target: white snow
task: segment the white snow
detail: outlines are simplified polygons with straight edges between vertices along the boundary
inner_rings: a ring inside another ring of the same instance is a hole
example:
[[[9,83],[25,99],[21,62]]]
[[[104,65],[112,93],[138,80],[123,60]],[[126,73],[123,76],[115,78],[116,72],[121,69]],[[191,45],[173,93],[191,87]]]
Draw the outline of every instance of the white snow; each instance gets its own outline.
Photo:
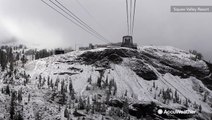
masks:
[[[43,97],[48,91],[45,85],[44,89],[38,90],[36,86],[39,80],[34,78],[38,78],[40,74],[47,79],[48,75],[54,82],[58,77],[61,80],[66,79],[67,84],[71,78],[73,85],[74,89],[77,94],[83,96],[89,96],[93,94],[93,93],[86,92],[86,88],[88,85],[87,79],[91,76],[92,78],[92,83],[96,82],[99,76],[99,72],[95,70],[96,68],[91,65],[87,65],[79,64],[79,62],[73,62],[73,64],[70,64],[66,61],[73,61],[80,55],[87,51],[75,51],[62,55],[56,55],[46,58],[32,61],[27,63],[25,66],[26,73],[31,75],[30,84],[25,87],[26,91],[30,91],[32,100],[25,107],[25,119],[34,120],[34,115],[32,111],[37,107],[41,109],[45,106],[47,106],[52,110],[53,114],[45,113],[48,119],[54,116],[62,116],[64,119],[63,114],[64,108],[60,108],[62,109],[60,113],[54,109],[59,107],[55,104],[46,104],[48,103]],[[212,109],[208,103],[202,101],[203,95],[194,89],[198,83],[204,90],[209,92],[209,99],[212,95],[212,92],[203,85],[201,81],[193,77],[183,79],[177,76],[174,76],[168,73],[164,75],[160,74],[154,67],[146,63],[157,75],[159,77],[158,80],[152,81],[147,81],[140,77],[125,64],[131,60],[126,58],[122,64],[111,64],[111,69],[105,71],[103,77],[104,81],[108,75],[109,80],[114,79],[117,85],[117,97],[122,97],[126,90],[130,98],[132,94],[137,101],[156,101],[162,104],[161,98],[155,99],[154,100],[154,96],[159,94],[160,90],[170,88],[173,92],[177,90],[181,99],[185,101],[185,98],[189,99],[192,103],[196,102],[198,104],[202,106],[203,111],[208,113],[212,113]],[[199,68],[206,69],[207,67],[204,61],[195,61],[190,58],[195,56],[187,52],[173,47],[151,46],[144,46],[140,48],[139,47],[139,51],[149,53],[174,62],[176,63],[188,65],[195,66]],[[72,73],[74,72],[69,69],[70,67],[78,68],[83,70],[83,71],[71,76],[67,74],[61,75],[56,74],[65,72]],[[5,101],[6,98],[0,93],[0,106],[2,101]],[[107,48],[101,48],[103,49],[86,50],[92,52],[101,51]],[[177,107],[182,105],[178,104],[170,103],[169,106],[172,107]],[[158,88],[158,89],[153,88],[153,81]],[[28,94],[26,94],[24,100],[27,101]],[[0,88],[2,88],[1,84]]]

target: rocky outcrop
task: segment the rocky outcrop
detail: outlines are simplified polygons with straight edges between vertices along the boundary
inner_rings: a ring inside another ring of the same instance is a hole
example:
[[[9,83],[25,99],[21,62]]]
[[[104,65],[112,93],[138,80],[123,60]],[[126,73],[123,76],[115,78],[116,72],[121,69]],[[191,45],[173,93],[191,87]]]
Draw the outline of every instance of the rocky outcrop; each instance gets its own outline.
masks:
[[[115,49],[110,48],[94,51],[89,51],[85,52],[79,56],[78,56],[77,60],[81,60],[83,64],[93,65],[97,67],[103,67],[107,69],[111,69],[111,63],[116,64],[123,64],[127,66],[132,70],[139,76],[146,80],[157,80],[158,78],[157,74],[154,71],[151,67],[152,67],[160,73],[163,74],[169,73],[176,76],[180,76],[182,78],[187,78],[192,76],[203,81],[204,84],[210,89],[212,89],[212,77],[210,76],[212,69],[211,64],[205,61],[200,60],[196,59],[192,59],[195,57],[191,54],[186,52],[187,51],[173,50],[168,50],[156,49],[151,47],[141,50],[137,50],[125,48],[113,48]]]

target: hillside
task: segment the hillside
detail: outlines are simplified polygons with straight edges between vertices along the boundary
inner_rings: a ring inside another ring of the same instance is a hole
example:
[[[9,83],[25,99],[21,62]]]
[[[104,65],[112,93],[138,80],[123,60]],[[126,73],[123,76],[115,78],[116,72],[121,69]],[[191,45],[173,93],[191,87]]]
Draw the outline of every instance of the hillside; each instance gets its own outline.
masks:
[[[24,68],[19,67],[18,71],[20,79],[14,78],[14,84],[10,86],[16,90],[21,88],[23,92],[23,113],[24,119],[33,120],[39,116],[45,120],[66,120],[67,116],[63,112],[68,111],[68,117],[74,119],[82,118],[99,119],[133,119],[143,118],[156,119],[198,119],[209,120],[212,115],[212,87],[211,64],[197,58],[192,54],[186,51],[171,47],[157,46],[144,46],[136,50],[125,48],[103,48],[84,51],[74,51],[66,54],[53,56],[28,62]],[[159,109],[166,110],[189,110],[197,112],[193,115],[187,114],[182,115],[166,114],[161,115],[158,111]],[[3,105],[10,97],[0,93],[1,97],[0,105]],[[24,72],[29,75],[27,84],[23,85],[25,78],[21,76]],[[2,76],[2,84],[5,81]],[[4,84],[0,87],[4,87],[8,84]],[[0,76],[5,75],[2,72]],[[125,116],[126,112],[129,115]],[[30,93],[30,100],[28,99]]]

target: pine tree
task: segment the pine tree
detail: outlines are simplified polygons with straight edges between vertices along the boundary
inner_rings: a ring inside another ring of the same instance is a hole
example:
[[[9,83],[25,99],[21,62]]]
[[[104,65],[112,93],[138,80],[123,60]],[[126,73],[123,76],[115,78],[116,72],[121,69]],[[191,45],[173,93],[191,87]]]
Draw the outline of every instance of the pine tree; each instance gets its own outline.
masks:
[[[202,111],[202,107],[203,106],[199,105],[199,110],[200,114]]]
[[[110,92],[108,90],[106,93],[106,104],[108,104],[110,99]]]
[[[68,112],[67,106],[66,105],[64,112],[64,117],[67,118],[68,118],[69,113]]]
[[[24,67],[24,66],[27,61],[27,59],[25,55],[23,55],[21,59],[22,63],[22,67]]]
[[[154,95],[154,99],[156,99],[156,92]]]
[[[185,104],[184,104],[187,108],[189,106],[188,103],[188,99],[186,97]]]
[[[17,69],[15,69],[14,72],[15,76],[17,73]]]
[[[61,94],[65,93],[64,92],[64,84],[65,84],[64,80],[62,80],[61,85]]]
[[[92,83],[92,79],[91,76],[89,77],[87,82],[90,84]]]
[[[74,94],[75,92],[73,87],[72,80],[70,80],[69,83],[69,95],[70,95],[72,100],[76,99],[75,98]]]
[[[4,93],[4,89],[2,87],[1,91],[3,95]]]
[[[123,109],[123,110],[125,114],[129,114],[129,104],[127,100],[125,102],[124,100]]]
[[[127,96],[127,92],[128,92],[126,89],[124,96]]]
[[[101,77],[98,77],[97,82],[97,86],[101,88]]]
[[[206,102],[207,100],[208,92],[205,92],[203,98],[203,102]]]
[[[66,94],[64,93],[62,93],[62,104],[64,105],[66,102]]]
[[[54,87],[53,80],[51,79],[50,84],[50,86],[53,90]]]
[[[28,101],[29,103],[30,99],[31,96],[29,92],[28,97]]]
[[[0,48],[0,64],[2,69],[0,70],[4,71],[6,69],[8,61],[6,53],[2,50]]]
[[[76,99],[75,98],[75,94],[74,89],[71,93],[71,95],[70,95],[72,100]]]
[[[153,88],[155,88],[155,80],[153,83]]]
[[[66,86],[64,88],[64,92],[67,93],[68,92],[67,88],[68,90],[68,84],[63,85]]]
[[[10,71],[13,72],[14,68],[13,61],[11,61],[10,64]]]
[[[13,119],[15,114],[15,92],[12,92],[11,98],[10,111],[10,119],[14,120]]]
[[[95,112],[95,110],[94,103],[91,108],[91,113],[94,114]]]
[[[61,109],[61,106],[59,104],[59,108],[58,110],[60,113]]]
[[[42,77],[40,73],[39,78],[39,86],[41,86]]]
[[[90,97],[88,95],[87,101],[87,105],[90,105]]]
[[[25,54],[25,50],[23,48],[22,53],[23,54]]]
[[[42,86],[44,86],[46,81],[45,77],[43,77]]]
[[[15,120],[24,120],[20,112],[19,111],[16,119],[15,117]]]
[[[161,88],[158,94],[158,97],[160,97],[161,93]]]
[[[18,98],[19,104],[22,100],[22,87],[18,92]]]
[[[60,80],[58,77],[55,82],[55,88],[56,86],[58,90],[58,84]]]
[[[85,110],[86,108],[86,112],[87,114],[90,110],[90,98],[88,96],[87,101],[86,107]]]
[[[50,85],[50,76],[48,76],[47,81],[48,88]]]
[[[152,88],[150,88],[150,92],[152,92]]]
[[[69,90],[70,94],[71,94],[73,90],[73,86],[72,81],[70,78],[69,85]]]
[[[82,110],[85,109],[85,105],[84,102],[80,96],[79,100],[78,109]]]
[[[175,98],[175,102],[177,102],[178,104],[179,100],[179,97],[176,89],[175,91],[175,95],[174,93]]]
[[[20,60],[20,53],[17,53],[16,56],[16,58],[15,58],[17,61]]]
[[[6,88],[5,92],[6,90],[6,94],[10,95],[10,90],[9,83],[6,87]]]
[[[106,77],[105,86],[108,86],[108,76]]]
[[[116,95],[117,91],[117,85],[115,81],[114,82],[114,90],[113,95]]]
[[[112,82],[110,80],[109,85],[109,94],[111,94],[112,86]]]
[[[14,61],[13,55],[13,51],[11,47],[10,47],[8,51],[8,59],[10,63]]]

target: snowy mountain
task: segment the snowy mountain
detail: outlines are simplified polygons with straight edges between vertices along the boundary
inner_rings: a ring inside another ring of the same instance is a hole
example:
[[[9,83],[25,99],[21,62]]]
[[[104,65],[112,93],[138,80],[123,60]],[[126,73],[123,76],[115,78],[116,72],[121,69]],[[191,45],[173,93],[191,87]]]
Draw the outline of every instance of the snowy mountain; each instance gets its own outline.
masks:
[[[53,56],[28,62],[24,68],[19,67],[18,74],[14,80],[14,85],[11,85],[11,88],[17,90],[21,88],[23,92],[23,119],[33,120],[38,118],[46,120],[50,120],[82,119],[92,119],[96,120],[101,119],[144,119],[197,119],[210,120],[212,115],[212,87],[211,64],[201,60],[197,59],[195,55],[183,50],[167,46],[144,46],[137,50],[125,48],[104,48],[82,51],[74,51],[66,54]],[[165,110],[174,111],[192,111],[195,113],[189,114],[165,114]],[[0,106],[4,105],[4,102],[8,102],[9,97],[1,94]],[[24,74],[29,74],[27,84],[24,85],[26,78]],[[7,110],[1,110],[6,112],[1,114],[2,118],[7,112]],[[4,87],[8,84],[4,84],[0,87]],[[2,83],[5,83],[2,76]],[[82,107],[84,104],[85,108]]]

